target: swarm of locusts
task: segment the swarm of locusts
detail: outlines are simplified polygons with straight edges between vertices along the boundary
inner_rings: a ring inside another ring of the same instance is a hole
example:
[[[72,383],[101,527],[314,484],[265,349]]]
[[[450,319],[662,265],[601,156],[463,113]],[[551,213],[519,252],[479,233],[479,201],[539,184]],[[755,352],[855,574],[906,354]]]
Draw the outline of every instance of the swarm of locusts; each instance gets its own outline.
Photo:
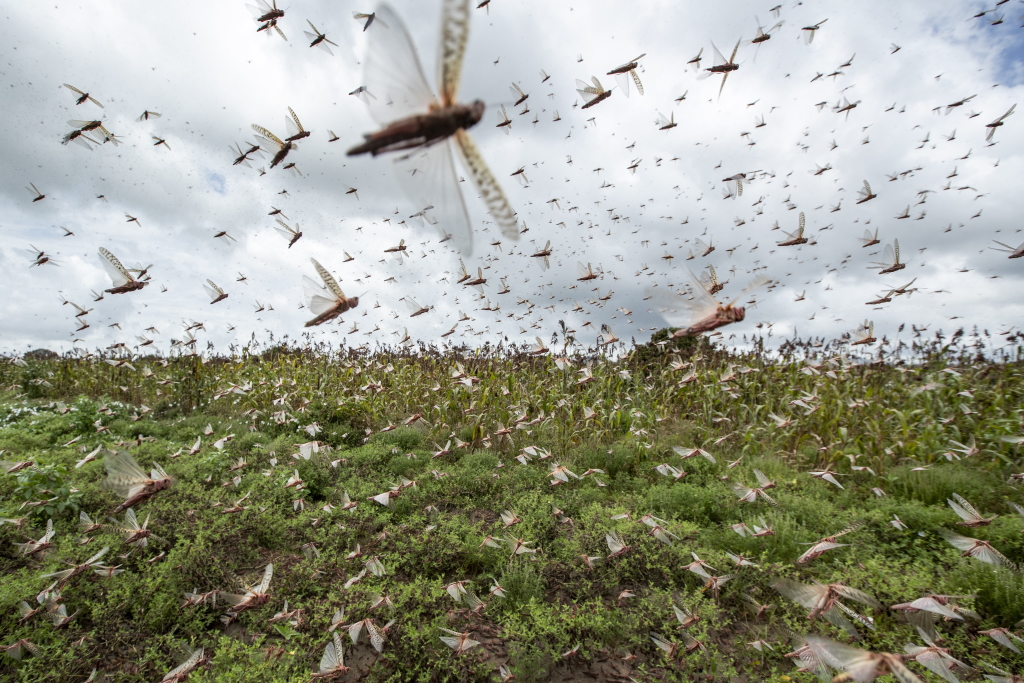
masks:
[[[868,352],[851,343],[790,342],[777,354],[727,352],[704,338],[676,338],[666,329],[651,344],[583,347],[570,335],[532,345],[453,351],[413,345],[364,351],[292,346],[250,347],[233,356],[81,354],[48,360],[20,358],[0,363],[4,399],[0,417],[4,614],[0,618],[7,657],[0,672],[83,682],[91,674],[157,681],[223,676],[233,680],[381,680],[428,668],[464,680],[494,680],[560,670],[575,675],[675,680],[738,675],[866,681],[889,670],[908,682],[936,673],[952,681],[978,670],[1002,682],[1019,672],[1017,621],[1024,616],[1022,455],[1020,339],[1014,335],[910,333]],[[118,642],[129,631],[135,646],[156,653],[144,660]],[[132,595],[147,595],[131,612],[119,606]],[[60,510],[61,490],[83,494]],[[45,475],[53,484],[31,488],[27,483]],[[156,640],[172,624],[174,638]]]

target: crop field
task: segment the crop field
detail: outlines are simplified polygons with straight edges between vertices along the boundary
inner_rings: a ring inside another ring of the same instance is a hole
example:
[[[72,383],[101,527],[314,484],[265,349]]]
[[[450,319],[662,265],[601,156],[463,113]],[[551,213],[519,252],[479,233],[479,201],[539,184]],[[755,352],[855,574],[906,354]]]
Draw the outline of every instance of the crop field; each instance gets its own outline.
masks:
[[[600,353],[552,343],[548,356],[508,347],[477,350],[379,348],[371,353],[286,345],[235,350],[231,355],[123,357],[116,353],[0,360],[0,647],[0,681],[66,681],[160,681],[175,668],[191,682],[306,682],[321,671],[343,681],[800,681],[831,680],[851,654],[835,642],[875,653],[904,653],[906,666],[922,680],[967,680],[1024,673],[1015,627],[1024,617],[1023,493],[1024,377],[1020,340],[959,333],[885,345],[873,357],[850,355],[847,346],[787,343],[779,353],[737,352],[660,332],[650,344]],[[126,502],[139,471],[162,486]],[[830,584],[833,602],[813,614],[807,598]],[[932,610],[891,609],[933,594]],[[806,644],[837,655],[815,666]]]

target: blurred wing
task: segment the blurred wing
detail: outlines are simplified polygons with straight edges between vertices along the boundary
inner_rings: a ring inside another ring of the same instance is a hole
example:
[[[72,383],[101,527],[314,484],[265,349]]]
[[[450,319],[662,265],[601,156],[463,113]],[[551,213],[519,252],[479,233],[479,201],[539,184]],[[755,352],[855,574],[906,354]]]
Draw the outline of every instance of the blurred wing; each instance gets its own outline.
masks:
[[[91,565],[96,563],[110,550],[110,546],[103,548],[85,562],[85,564]]]
[[[505,238],[515,241],[519,237],[518,221],[515,213],[472,139],[465,130],[460,129],[454,135],[460,155],[486,205],[491,216],[496,222]]]
[[[101,256],[101,262],[111,278],[113,282],[114,287],[119,287],[124,285],[133,280],[121,262],[109,251],[102,247],[98,249]]]
[[[809,586],[787,579],[780,579],[773,586],[778,592],[804,607],[808,609],[813,609],[817,604],[820,598],[821,592],[816,586]]]
[[[367,86],[383,96],[367,101],[370,114],[377,123],[383,125],[411,115],[424,113],[432,106],[436,105],[437,101],[427,82],[414,45],[404,23],[390,6],[382,5],[377,9],[376,30],[369,35],[364,77]]]
[[[206,292],[211,298],[211,299],[215,299],[219,297],[219,293],[217,292],[208,285],[203,283],[203,287]]]
[[[468,34],[470,15],[470,0],[444,0],[442,14],[442,27],[438,59],[438,85],[442,104],[449,105],[455,103],[459,87],[463,60]]]
[[[467,209],[460,189],[450,146],[446,140],[426,148],[395,159],[395,170],[399,177],[399,183],[415,207],[433,206],[438,229],[451,234],[458,249],[464,255],[471,255],[473,247],[473,234]]]
[[[125,518],[125,523],[128,530],[137,531],[141,529],[138,522],[137,517],[132,508],[130,508],[126,511]]]
[[[107,451],[104,460],[108,476],[101,486],[112,490],[124,497],[128,497],[130,490],[151,480],[127,451]]]
[[[328,289],[340,299],[345,298],[344,294],[334,277],[314,259],[310,258],[312,263]]]
[[[684,295],[669,291],[647,289],[646,294],[651,297],[657,307],[656,309],[669,324],[674,327],[685,328],[690,327],[693,322],[703,319],[717,310],[717,304],[713,308],[709,306],[702,306],[697,300],[697,295],[693,301],[686,299]],[[702,287],[701,292],[707,292]]]
[[[959,550],[966,551],[973,547],[976,539],[971,538],[960,535],[945,529],[940,528],[938,532],[942,537]]]
[[[692,300],[685,298],[682,294],[667,292],[658,292],[653,298],[661,300],[662,307],[659,311],[669,324],[687,327],[693,322],[703,319],[715,313],[721,305],[703,286],[698,278],[691,270],[687,268],[693,296]]]
[[[303,287],[307,301],[307,305],[311,312],[318,315],[328,310],[337,304],[336,300],[332,298],[330,293],[310,278],[307,276],[303,276]]]
[[[759,275],[753,280],[738,294],[736,298],[731,301],[730,305],[734,304],[742,297],[760,287],[769,283],[770,279],[762,275]]]
[[[836,588],[836,592],[845,597],[879,609],[881,609],[881,604],[873,597],[857,589],[847,586],[840,586]]]
[[[741,295],[744,295],[756,289],[769,283],[770,279],[762,275],[757,277],[753,280],[742,290]]]

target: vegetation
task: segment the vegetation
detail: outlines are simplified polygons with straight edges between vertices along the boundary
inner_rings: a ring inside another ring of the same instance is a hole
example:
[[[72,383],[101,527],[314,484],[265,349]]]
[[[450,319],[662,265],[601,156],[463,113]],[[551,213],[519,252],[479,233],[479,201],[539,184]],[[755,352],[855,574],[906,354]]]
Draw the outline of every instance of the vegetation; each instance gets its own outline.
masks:
[[[844,633],[772,589],[777,580],[842,582],[876,597],[886,609],[866,609],[875,630],[858,625],[862,648],[894,653],[922,640],[900,614],[886,608],[931,593],[974,596],[958,603],[979,613],[983,621],[939,623],[944,647],[971,666],[984,661],[1019,673],[1024,658],[977,632],[1024,620],[1024,580],[1016,565],[994,567],[963,556],[936,532],[945,528],[988,541],[1014,564],[1024,562],[1022,520],[1008,503],[1024,503],[1009,475],[1023,471],[1024,369],[1017,344],[993,351],[990,336],[961,334],[886,346],[873,358],[846,355],[843,348],[789,342],[779,354],[728,352],[707,342],[676,347],[666,333],[645,346],[598,353],[552,344],[552,358],[517,348],[336,350],[282,345],[266,350],[247,348],[229,356],[124,357],[114,354],[24,358],[0,364],[0,461],[35,463],[0,477],[0,516],[21,522],[0,525],[0,646],[28,638],[41,654],[0,660],[0,680],[83,681],[94,667],[116,681],[156,681],[202,645],[211,662],[190,674],[189,681],[306,681],[317,668],[336,609],[347,624],[371,617],[379,628],[392,620],[382,652],[345,637],[346,681],[495,681],[503,664],[518,680],[814,681],[782,654],[794,649],[789,635],[813,633],[848,641]],[[145,548],[128,546],[109,513],[124,500],[106,488],[103,450],[77,468],[99,446],[128,451],[145,471],[159,463],[176,481],[133,509],[153,534]],[[91,571],[71,581],[60,597],[73,621],[56,630],[44,613],[20,623],[19,603],[34,606],[48,574],[82,562],[105,546],[112,548],[102,561],[123,571],[106,579]],[[182,608],[186,592],[244,592],[274,564],[269,601],[224,622],[225,601]],[[673,602],[701,618],[685,631],[708,649],[670,659],[651,642],[651,631],[682,644]],[[865,525],[839,540],[848,543],[803,566],[794,563],[808,545],[857,522]],[[740,502],[728,483],[756,484],[755,469],[778,484],[769,494],[778,504]],[[965,530],[945,501],[956,493],[996,520],[987,526]],[[716,596],[692,570],[693,552],[720,574],[735,573]],[[487,604],[476,612],[453,600],[444,587],[459,580]],[[56,532],[50,549],[30,556],[13,544],[41,538],[51,518]],[[443,626],[482,644],[458,655],[440,640]],[[741,537],[734,524],[760,525],[762,516],[775,535]],[[605,535],[616,531],[631,550],[611,559]],[[670,543],[658,541],[643,515],[665,519]],[[83,546],[79,511],[103,526]],[[673,447],[702,448],[715,458],[682,458]],[[384,566],[347,587],[374,557]],[[842,489],[807,473],[836,471]],[[774,607],[757,619],[746,596]],[[655,469],[664,463],[687,471],[679,480]],[[302,613],[268,623],[285,605]],[[727,551],[758,564],[736,569]],[[536,551],[510,556],[517,538]],[[761,653],[748,644],[760,639],[776,648]],[[368,499],[393,490],[388,507]],[[522,520],[505,529],[504,510]],[[370,609],[381,595],[394,605]],[[346,492],[358,506],[343,511]],[[939,680],[913,662],[917,675]],[[496,581],[505,597],[488,594]],[[487,536],[509,539],[488,547]]]

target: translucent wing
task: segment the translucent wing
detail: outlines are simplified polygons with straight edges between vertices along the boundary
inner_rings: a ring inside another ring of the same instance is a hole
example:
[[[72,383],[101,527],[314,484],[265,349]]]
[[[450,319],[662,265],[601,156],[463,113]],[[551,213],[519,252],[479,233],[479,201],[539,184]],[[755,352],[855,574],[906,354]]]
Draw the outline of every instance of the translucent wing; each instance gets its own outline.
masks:
[[[108,476],[101,485],[114,491],[119,495],[128,498],[131,494],[132,490],[150,481],[151,480],[127,451],[107,451],[104,457],[104,461]]]
[[[816,586],[809,586],[787,579],[781,579],[773,585],[773,588],[785,596],[802,606],[808,609],[813,609],[821,598],[822,592],[820,588]]]
[[[219,293],[208,285],[203,283],[203,288],[211,299],[217,299],[220,295]]]
[[[399,178],[399,183],[414,206],[433,206],[438,229],[450,233],[459,251],[467,256],[472,254],[473,238],[469,216],[458,181],[450,145],[446,140],[427,148],[395,159],[395,168]]]
[[[343,649],[342,642],[336,631],[333,635],[333,641],[328,643],[319,664],[320,673],[327,673],[344,666]]]
[[[273,9],[263,0],[256,0],[258,6],[246,5],[253,17],[257,20],[262,16],[270,12]]]
[[[328,310],[337,304],[337,300],[333,298],[329,292],[313,280],[307,276],[303,276],[303,287],[306,298],[307,305],[311,312],[318,315]]]
[[[340,299],[345,298],[344,294],[334,277],[314,259],[310,258],[311,261],[327,288]]]
[[[730,302],[729,305],[736,303],[739,299],[753,291],[769,283],[771,280],[765,276],[759,275],[752,280],[737,296],[737,297]]]
[[[291,116],[285,116],[287,136],[290,137],[297,135],[301,132],[301,129],[297,123],[299,121],[289,106],[288,108]]]
[[[615,79],[623,95],[628,98],[630,89],[629,85],[630,83],[630,72],[614,74]]]
[[[729,63],[733,63],[736,57],[738,50],[739,47],[742,41],[742,39],[740,39],[735,46],[730,58]]]
[[[460,83],[463,59],[468,36],[470,13],[470,0],[444,0],[442,12],[442,27],[438,59],[438,85],[442,104],[449,105],[455,103]]]
[[[959,550],[966,551],[974,547],[976,539],[966,537],[944,529],[939,529],[938,532],[942,537]]]
[[[640,79],[635,69],[629,72],[635,85],[638,92],[641,96],[644,95],[643,87]]]
[[[506,239],[517,240],[519,235],[518,222],[515,213],[472,139],[465,130],[460,129],[454,135],[461,157],[485,203],[491,216],[497,224]]]
[[[280,227],[275,226],[275,230],[276,230],[284,237],[290,241],[295,235],[296,231],[279,219],[277,219],[277,223],[278,223]]]
[[[585,102],[589,103],[598,96],[605,92],[605,90],[596,77],[593,77],[594,86],[578,79],[576,80],[577,92],[583,98]]]
[[[423,309],[420,305],[409,297],[405,297],[404,301],[405,300],[411,312],[415,313]]]
[[[953,497],[956,501],[950,500],[946,500],[949,505],[961,518],[967,520],[980,519],[981,515],[977,511],[968,501],[958,494],[954,493]]]
[[[125,514],[125,521],[127,529],[134,531],[138,531],[141,528],[138,522],[137,517],[132,508],[129,508]]]
[[[411,115],[423,113],[438,103],[427,82],[414,45],[405,25],[389,5],[380,5],[376,12],[375,31],[369,35],[368,48],[364,70],[365,83],[382,97],[368,102],[369,113],[377,123],[383,125]]]
[[[893,245],[886,245],[886,246],[883,252],[883,263],[890,264],[896,264],[896,257]]]
[[[894,259],[893,263],[899,263],[900,254],[899,251],[899,245],[898,240],[894,239],[893,246]]]
[[[681,327],[688,327],[692,322],[703,319],[715,313],[721,305],[701,284],[698,278],[691,270],[687,269],[691,281],[692,299],[687,299],[683,295],[669,291],[648,290],[648,292],[659,306],[658,310],[670,325]]]
[[[461,643],[460,639],[456,637],[446,636],[441,636],[439,639],[454,650],[459,651]]]
[[[715,65],[720,65],[728,63],[722,54],[712,42],[713,52],[714,50]]]
[[[114,287],[120,287],[132,281],[133,279],[119,260],[110,252],[104,248],[100,247],[98,252],[101,256],[101,262],[112,279]]]

